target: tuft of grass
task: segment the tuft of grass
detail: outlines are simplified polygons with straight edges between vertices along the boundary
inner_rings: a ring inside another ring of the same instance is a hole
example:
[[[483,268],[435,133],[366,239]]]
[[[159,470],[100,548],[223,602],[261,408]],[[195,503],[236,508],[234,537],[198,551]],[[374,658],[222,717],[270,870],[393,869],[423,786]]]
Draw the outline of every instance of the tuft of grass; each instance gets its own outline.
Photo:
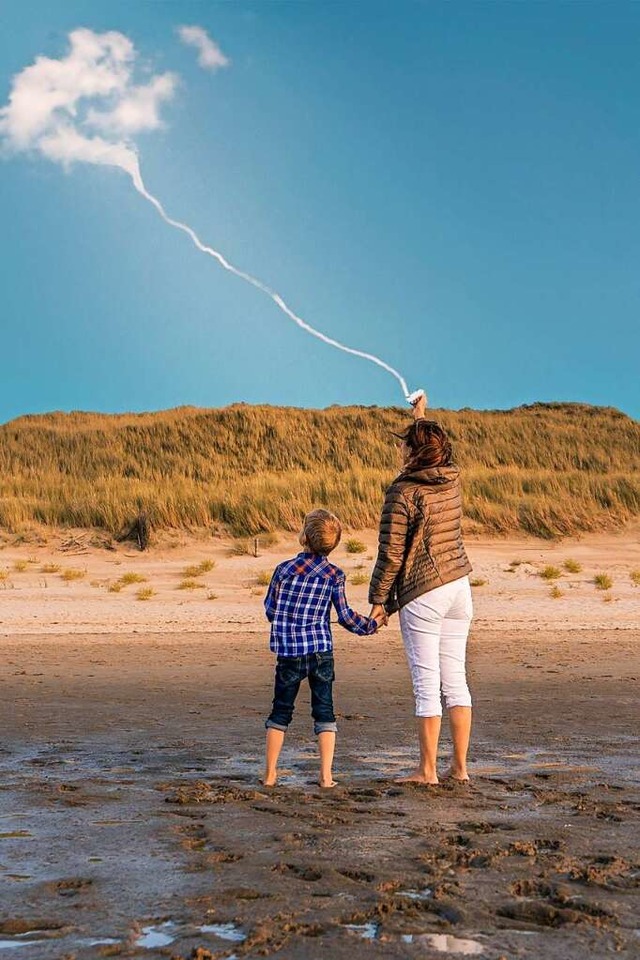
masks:
[[[49,563],[43,564],[40,568],[40,572],[47,574],[54,574],[60,572],[60,565],[55,563]]]
[[[279,541],[279,537],[276,533],[271,531],[268,531],[263,533],[258,534],[259,546],[268,548],[277,545]]]
[[[351,554],[355,554],[364,553],[367,549],[366,545],[361,541],[355,538],[349,538],[345,543],[345,548],[347,553]]]
[[[209,600],[214,600],[218,599],[218,595],[211,591],[210,590],[207,594],[206,599]]]
[[[124,586],[130,585],[136,583],[143,583],[147,581],[147,577],[143,575],[136,572],[124,572],[119,579],[120,583]]]
[[[139,601],[145,601],[150,599],[156,595],[156,591],[151,587],[143,587],[136,592],[136,596]]]
[[[243,556],[248,555],[252,552],[248,541],[244,540],[236,540],[231,546],[229,552],[231,556]]]
[[[632,570],[630,573],[630,578],[634,586],[640,586],[640,570]]]
[[[114,593],[118,593],[122,591],[123,585],[120,581],[116,581],[109,584],[108,588],[108,592]]]
[[[563,561],[563,566],[566,571],[570,573],[580,573],[582,570],[582,565],[578,562],[570,558]]]
[[[550,591],[550,597],[554,599],[559,599],[564,596],[564,592],[555,584]]]
[[[481,587],[487,584],[489,582],[485,579],[479,578],[474,578],[470,580],[470,585],[473,587]]]
[[[177,589],[184,590],[193,590],[197,589],[204,588],[204,584],[201,583],[192,578],[185,578],[178,584]]]
[[[13,564],[13,568],[14,572],[24,572],[28,566],[28,562],[25,560],[16,560]]]
[[[539,576],[544,579],[548,581],[552,580],[557,579],[562,576],[562,572],[559,568],[552,565],[547,565],[544,569],[539,572]]]
[[[83,579],[87,572],[76,568],[66,568],[61,574],[62,579],[66,582],[70,582]]]
[[[593,577],[593,582],[596,588],[597,589],[605,591],[611,589],[613,585],[613,581],[609,574],[605,573],[599,573]]]
[[[0,569],[0,582],[4,583],[5,582],[9,579],[9,571],[6,569]]]
[[[369,582],[369,575],[362,573],[353,573],[350,578],[350,583],[355,586],[358,586]]]
[[[257,574],[255,579],[255,583],[260,586],[267,586],[271,583],[272,574],[270,571],[264,570]]]
[[[214,569],[216,563],[212,560],[205,560],[198,564],[187,566],[184,570],[182,576],[185,578],[193,578],[198,577]]]
[[[607,592],[603,597],[603,602],[612,602],[613,600],[613,595],[609,592]]]

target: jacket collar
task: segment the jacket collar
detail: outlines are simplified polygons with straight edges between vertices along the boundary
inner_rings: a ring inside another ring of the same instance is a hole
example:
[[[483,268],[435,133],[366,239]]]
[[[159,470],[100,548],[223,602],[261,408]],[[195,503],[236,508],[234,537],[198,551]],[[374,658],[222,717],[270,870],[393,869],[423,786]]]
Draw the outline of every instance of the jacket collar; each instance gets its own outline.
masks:
[[[451,466],[415,469],[407,473],[401,473],[397,479],[400,481],[408,481],[421,484],[430,485],[442,485],[451,484],[459,478],[459,468],[454,465]]]

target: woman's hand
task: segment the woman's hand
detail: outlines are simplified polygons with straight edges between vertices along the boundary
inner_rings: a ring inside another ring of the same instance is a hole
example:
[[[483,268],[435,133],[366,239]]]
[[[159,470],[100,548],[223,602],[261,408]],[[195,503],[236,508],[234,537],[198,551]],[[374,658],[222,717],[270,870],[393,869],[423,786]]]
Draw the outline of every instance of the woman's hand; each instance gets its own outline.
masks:
[[[423,392],[413,404],[413,415],[415,420],[426,418],[427,398]]]
[[[388,616],[383,606],[378,604],[372,606],[369,616],[370,619],[376,620],[379,628],[387,625],[388,621]]]

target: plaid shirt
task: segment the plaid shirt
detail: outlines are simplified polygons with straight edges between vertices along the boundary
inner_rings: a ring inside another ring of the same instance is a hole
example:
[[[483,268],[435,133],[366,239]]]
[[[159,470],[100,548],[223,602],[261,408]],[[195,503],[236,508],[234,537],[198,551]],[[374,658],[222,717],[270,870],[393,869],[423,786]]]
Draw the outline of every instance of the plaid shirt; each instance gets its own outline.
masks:
[[[264,601],[266,616],[272,625],[270,643],[271,650],[281,656],[295,657],[312,653],[332,650],[332,638],[330,625],[330,606],[335,605],[340,625],[358,635],[371,635],[378,629],[376,621],[355,612],[348,605],[345,594],[345,573],[329,562],[325,556],[304,552],[276,567]]]

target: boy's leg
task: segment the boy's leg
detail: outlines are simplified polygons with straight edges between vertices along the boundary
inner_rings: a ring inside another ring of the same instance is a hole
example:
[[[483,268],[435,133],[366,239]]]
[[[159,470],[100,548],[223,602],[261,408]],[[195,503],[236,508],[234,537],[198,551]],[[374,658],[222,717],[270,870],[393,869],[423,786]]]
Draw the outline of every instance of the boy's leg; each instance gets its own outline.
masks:
[[[320,653],[311,656],[308,676],[311,693],[311,705],[314,722],[314,731],[318,737],[318,742],[320,757],[320,767],[319,784],[323,787],[335,786],[332,773],[337,727],[334,714],[332,689],[335,677],[333,655],[329,653]]]
[[[276,666],[273,703],[271,713],[265,724],[267,729],[265,759],[265,771],[262,783],[267,786],[274,786],[277,780],[277,764],[284,740],[285,733],[292,719],[296,697],[302,680],[306,672],[301,665],[302,658],[279,657]]]

